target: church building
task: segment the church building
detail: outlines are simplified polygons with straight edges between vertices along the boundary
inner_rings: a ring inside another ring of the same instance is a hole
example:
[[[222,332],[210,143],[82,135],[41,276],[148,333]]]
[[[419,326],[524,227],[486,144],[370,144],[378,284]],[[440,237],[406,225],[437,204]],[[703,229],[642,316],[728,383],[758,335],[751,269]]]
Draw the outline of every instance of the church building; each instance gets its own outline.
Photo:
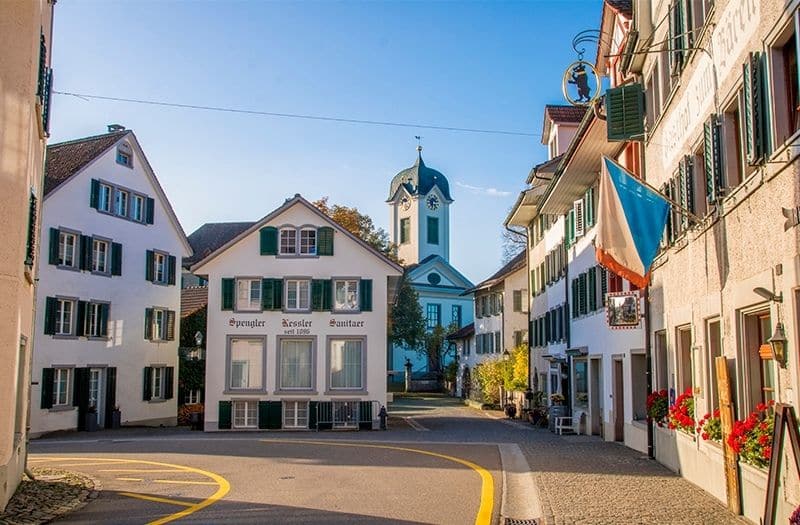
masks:
[[[421,155],[422,147],[418,146],[418,157],[414,165],[401,171],[392,179],[387,202],[390,208],[390,240],[398,246],[398,254],[405,267],[406,277],[418,294],[428,331],[438,325],[459,328],[471,323],[473,319],[473,294],[461,295],[474,284],[450,264],[450,220],[449,207],[453,203],[447,179],[442,173],[425,165]],[[395,381],[402,381],[406,360],[411,360],[413,372],[429,372],[427,357],[415,350],[394,346],[389,348],[388,364]]]

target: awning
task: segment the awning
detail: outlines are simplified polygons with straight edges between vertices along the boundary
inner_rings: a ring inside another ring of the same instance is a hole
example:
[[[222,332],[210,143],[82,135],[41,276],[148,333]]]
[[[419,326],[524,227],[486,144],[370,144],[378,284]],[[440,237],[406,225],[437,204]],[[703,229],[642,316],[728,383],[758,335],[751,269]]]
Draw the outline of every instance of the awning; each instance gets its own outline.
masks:
[[[582,198],[587,189],[595,183],[600,174],[602,155],[614,158],[619,150],[624,147],[624,143],[614,142],[608,142],[606,122],[594,116],[593,112],[587,112],[587,116],[581,124],[553,181],[549,186],[540,204],[540,212],[544,214],[561,215],[569,211],[573,206],[574,201]]]
[[[505,221],[505,225],[527,228],[530,223],[536,215],[539,201],[544,188],[536,187],[521,192],[514,206]]]

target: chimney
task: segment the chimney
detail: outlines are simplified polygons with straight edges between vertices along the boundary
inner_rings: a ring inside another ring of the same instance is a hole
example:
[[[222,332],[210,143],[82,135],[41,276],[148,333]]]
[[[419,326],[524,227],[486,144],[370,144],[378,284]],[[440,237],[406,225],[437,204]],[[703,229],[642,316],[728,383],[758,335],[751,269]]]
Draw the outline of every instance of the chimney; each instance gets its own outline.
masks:
[[[127,128],[124,126],[117,124],[109,124],[107,127],[109,133],[123,131]]]

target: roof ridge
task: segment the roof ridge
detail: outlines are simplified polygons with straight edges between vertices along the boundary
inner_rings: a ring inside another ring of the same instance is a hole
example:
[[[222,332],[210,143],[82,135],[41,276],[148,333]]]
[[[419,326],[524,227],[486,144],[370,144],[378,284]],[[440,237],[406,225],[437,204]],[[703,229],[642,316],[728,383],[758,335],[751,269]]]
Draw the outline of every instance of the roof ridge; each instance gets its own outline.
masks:
[[[48,144],[47,148],[52,148],[71,145],[76,144],[81,142],[85,142],[99,139],[109,137],[113,135],[122,135],[132,131],[132,130],[127,129],[119,131],[108,132],[101,134],[75,139],[70,140],[56,143]]]

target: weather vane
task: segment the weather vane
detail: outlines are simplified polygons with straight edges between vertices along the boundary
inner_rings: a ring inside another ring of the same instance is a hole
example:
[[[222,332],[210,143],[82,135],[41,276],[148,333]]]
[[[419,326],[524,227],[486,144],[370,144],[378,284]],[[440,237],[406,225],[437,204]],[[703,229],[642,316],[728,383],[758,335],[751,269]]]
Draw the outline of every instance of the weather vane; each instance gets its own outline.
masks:
[[[586,30],[577,34],[572,42],[572,46],[576,53],[578,59],[566,68],[562,81],[562,91],[566,99],[574,106],[588,106],[599,98],[601,83],[600,78],[593,65],[582,59],[586,51],[585,44],[597,45],[599,41],[599,30]],[[576,91],[576,96],[571,95],[570,91]]]
[[[417,150],[420,151],[422,150],[421,141],[422,136],[416,135],[414,137],[418,142]]]

